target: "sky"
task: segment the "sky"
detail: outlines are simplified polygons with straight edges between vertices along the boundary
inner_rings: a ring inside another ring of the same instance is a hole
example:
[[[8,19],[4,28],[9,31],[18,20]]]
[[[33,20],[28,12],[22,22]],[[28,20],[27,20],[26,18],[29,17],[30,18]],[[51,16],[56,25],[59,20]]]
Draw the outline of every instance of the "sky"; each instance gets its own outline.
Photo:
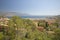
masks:
[[[60,15],[60,0],[0,0],[0,11],[5,12],[14,12],[25,13],[33,15]]]

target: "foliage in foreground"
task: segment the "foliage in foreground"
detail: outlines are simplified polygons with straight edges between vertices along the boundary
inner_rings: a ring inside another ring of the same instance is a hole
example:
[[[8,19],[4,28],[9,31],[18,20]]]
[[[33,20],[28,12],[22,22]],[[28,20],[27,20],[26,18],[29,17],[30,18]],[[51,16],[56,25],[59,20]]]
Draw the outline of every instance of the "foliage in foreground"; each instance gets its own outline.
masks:
[[[59,31],[55,31],[56,33],[55,35],[52,36],[49,36],[50,34],[47,33],[46,30],[45,30],[41,32],[41,31],[40,31],[36,28],[35,24],[31,20],[28,19],[23,19],[17,16],[13,16],[12,18],[10,18],[10,20],[8,21],[8,26],[6,27],[6,26],[2,26],[3,28],[2,28],[2,31],[0,32],[0,40],[55,40],[56,37],[56,40],[58,39],[58,40],[60,40],[59,36],[60,37],[60,34],[59,33],[60,33],[60,30]],[[52,34],[51,35],[52,35]]]

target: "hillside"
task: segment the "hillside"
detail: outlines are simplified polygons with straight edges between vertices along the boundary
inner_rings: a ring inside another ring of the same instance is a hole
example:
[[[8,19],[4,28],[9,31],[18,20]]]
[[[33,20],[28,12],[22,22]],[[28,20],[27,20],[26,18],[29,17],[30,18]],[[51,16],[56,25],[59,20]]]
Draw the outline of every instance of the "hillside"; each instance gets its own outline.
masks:
[[[0,16],[25,16],[30,15],[26,13],[22,13],[14,12],[0,12]]]

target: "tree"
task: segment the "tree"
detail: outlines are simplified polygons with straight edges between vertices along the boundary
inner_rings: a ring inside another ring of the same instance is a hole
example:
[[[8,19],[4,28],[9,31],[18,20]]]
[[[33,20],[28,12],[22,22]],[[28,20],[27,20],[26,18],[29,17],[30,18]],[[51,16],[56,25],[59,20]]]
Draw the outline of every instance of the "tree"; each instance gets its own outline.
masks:
[[[49,26],[48,22],[44,22],[46,23],[45,26],[46,24],[45,29],[48,30],[48,26]]]

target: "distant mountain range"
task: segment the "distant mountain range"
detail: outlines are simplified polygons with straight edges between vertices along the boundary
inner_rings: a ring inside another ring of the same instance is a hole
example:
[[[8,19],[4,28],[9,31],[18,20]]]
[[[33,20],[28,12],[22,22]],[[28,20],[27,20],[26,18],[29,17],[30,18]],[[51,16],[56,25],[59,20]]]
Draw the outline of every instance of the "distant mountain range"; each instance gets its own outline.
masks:
[[[24,13],[12,12],[0,12],[0,16],[27,16],[29,14]]]

